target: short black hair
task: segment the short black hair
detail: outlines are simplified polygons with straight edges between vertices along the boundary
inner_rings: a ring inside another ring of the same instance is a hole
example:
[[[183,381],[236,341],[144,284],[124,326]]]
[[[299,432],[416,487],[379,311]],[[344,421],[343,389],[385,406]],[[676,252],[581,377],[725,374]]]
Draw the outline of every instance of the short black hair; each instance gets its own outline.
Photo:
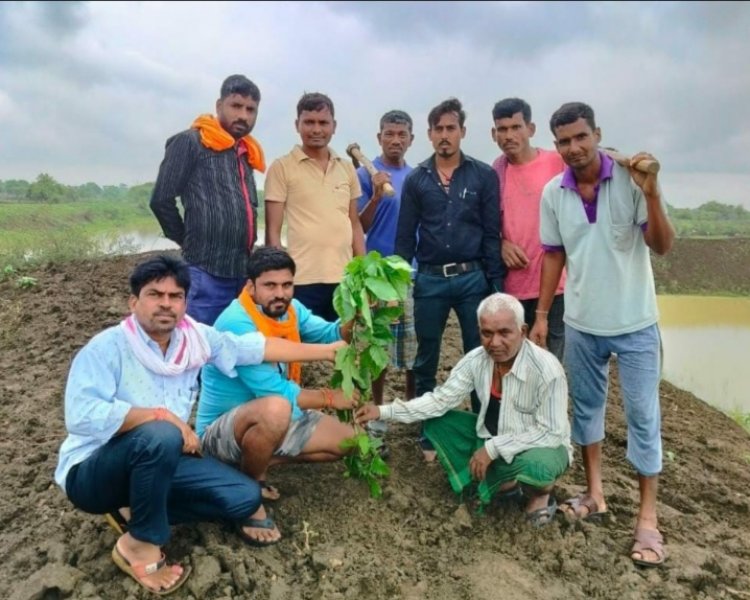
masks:
[[[296,272],[296,264],[288,252],[280,248],[269,246],[263,246],[254,250],[248,260],[246,274],[248,279],[254,282],[259,276],[268,271],[282,270],[289,269],[293,276]]]
[[[581,102],[570,102],[564,104],[554,112],[550,120],[550,129],[554,136],[557,127],[574,123],[580,118],[584,118],[593,131],[596,129],[595,117],[593,109],[588,105]]]
[[[411,133],[413,126],[413,121],[409,114],[401,110],[390,110],[383,115],[380,120],[380,130],[382,131],[386,124],[406,125]]]
[[[493,120],[496,120],[506,118],[511,118],[516,114],[521,112],[525,123],[530,123],[532,118],[531,107],[525,100],[518,98],[506,98],[499,101],[494,105],[492,112]]]
[[[160,281],[168,277],[174,278],[178,286],[183,289],[187,297],[191,282],[189,269],[187,263],[179,259],[166,255],[160,255],[136,266],[129,278],[131,292],[134,296],[138,297],[142,289],[148,284],[154,281]]]
[[[311,93],[304,93],[298,102],[297,107],[297,117],[299,117],[303,111],[311,111],[315,112],[324,110],[326,107],[330,111],[331,115],[335,115],[333,102],[327,95],[317,92]]]
[[[433,108],[428,115],[428,124],[430,129],[437,125],[441,117],[445,114],[455,113],[458,116],[459,126],[463,128],[466,116],[465,111],[463,110],[461,102],[455,98],[449,98]]]
[[[235,74],[226,78],[222,84],[220,91],[220,100],[223,100],[233,94],[237,94],[244,97],[250,97],[256,102],[260,102],[261,96],[260,91],[257,85],[243,75]]]

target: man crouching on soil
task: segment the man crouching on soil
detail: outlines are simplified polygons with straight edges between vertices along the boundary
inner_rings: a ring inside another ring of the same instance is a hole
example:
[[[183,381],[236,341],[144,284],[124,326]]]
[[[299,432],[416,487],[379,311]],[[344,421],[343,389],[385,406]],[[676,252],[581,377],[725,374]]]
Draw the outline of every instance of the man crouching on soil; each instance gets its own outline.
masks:
[[[286,364],[270,359],[262,363],[238,368],[239,377],[231,378],[211,364],[203,370],[196,426],[205,453],[235,466],[261,483],[264,500],[277,500],[280,491],[266,483],[268,466],[281,463],[333,461],[342,457],[341,441],[354,435],[353,427],[323,413],[322,409],[352,409],[358,396],[351,399],[345,397],[340,389],[306,389],[301,387],[301,369],[298,363]],[[332,342],[350,337],[350,327],[318,317],[293,297],[296,266],[290,255],[282,249],[267,246],[255,250],[248,261],[248,280],[244,291],[220,315],[214,324],[218,330],[241,334],[259,331],[268,337],[308,342]],[[261,546],[277,542],[280,534],[271,520],[267,525],[274,537],[256,540]]]
[[[187,578],[191,569],[176,564],[168,565],[161,549],[170,537],[170,524],[194,521],[224,520],[233,522],[242,535],[250,535],[257,521],[265,520],[259,483],[214,459],[201,457],[199,439],[187,423],[195,400],[199,368],[211,363],[228,375],[236,374],[235,367],[270,360],[334,360],[335,350],[344,343],[304,345],[254,334],[235,336],[198,323],[185,315],[190,279],[187,263],[162,255],[137,266],[131,276],[129,306],[132,314],[119,324],[98,334],[79,351],[72,363],[65,393],[65,419],[68,435],[61,448],[55,479],[75,506],[89,513],[115,515],[123,533],[112,550],[112,557],[117,566],[148,590],[162,594],[177,590]],[[129,519],[126,523],[119,508],[129,506]]]
[[[447,472],[451,487],[458,495],[474,480],[479,481],[478,493],[481,503],[488,503],[497,491],[504,499],[521,498],[521,483],[530,496],[526,509],[526,517],[533,526],[545,525],[554,518],[557,506],[550,493],[555,483],[566,470],[572,457],[567,409],[568,393],[563,368],[554,355],[527,340],[523,306],[518,300],[508,294],[496,293],[482,300],[477,311],[482,347],[474,349],[464,356],[452,370],[446,382],[434,390],[408,402],[398,401],[382,406],[367,404],[357,411],[356,420],[360,425],[377,418],[408,423],[425,420],[424,432],[436,449],[438,458]],[[474,389],[478,395],[481,406],[479,413],[455,410]]]

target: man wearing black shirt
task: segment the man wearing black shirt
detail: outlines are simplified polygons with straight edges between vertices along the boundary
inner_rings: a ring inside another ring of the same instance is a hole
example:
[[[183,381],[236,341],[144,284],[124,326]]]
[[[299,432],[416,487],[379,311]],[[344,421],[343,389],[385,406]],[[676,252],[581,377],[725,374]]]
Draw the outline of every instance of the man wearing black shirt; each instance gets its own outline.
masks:
[[[190,269],[191,285],[187,301],[187,313],[196,320],[211,325],[222,311],[235,299],[245,284],[246,263],[257,237],[257,193],[253,171],[265,171],[264,157],[260,145],[250,134],[256,121],[260,94],[258,87],[243,75],[232,75],[223,82],[216,106],[217,116],[200,115],[188,130],[178,133],[167,140],[165,153],[151,198],[150,205],[166,237],[178,244]],[[177,196],[182,201],[184,220],[176,206]]]
[[[411,172],[404,183],[396,239],[395,252],[410,263],[416,255],[418,266],[414,287],[414,316],[418,347],[414,369],[416,394],[420,396],[434,389],[443,333],[450,310],[454,310],[461,326],[464,354],[480,345],[476,321],[476,312],[479,304],[489,293],[502,290],[505,271],[500,252],[500,222],[497,176],[490,166],[461,152],[460,144],[466,132],[464,124],[466,116],[459,101],[453,98],[443,102],[431,110],[428,117],[428,135],[435,150],[434,154]]]

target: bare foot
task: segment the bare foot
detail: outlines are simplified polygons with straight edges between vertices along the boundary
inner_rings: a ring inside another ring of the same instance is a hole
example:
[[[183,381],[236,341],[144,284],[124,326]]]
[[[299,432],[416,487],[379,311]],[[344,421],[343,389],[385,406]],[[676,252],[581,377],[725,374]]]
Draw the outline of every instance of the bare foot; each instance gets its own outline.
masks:
[[[116,549],[129,566],[138,581],[148,588],[154,591],[168,590],[178,582],[183,573],[183,567],[177,564],[171,565],[166,564],[155,572],[147,575],[143,570],[147,565],[151,565],[159,562],[163,555],[161,550],[158,546],[136,540],[128,533],[126,533],[117,540]]]

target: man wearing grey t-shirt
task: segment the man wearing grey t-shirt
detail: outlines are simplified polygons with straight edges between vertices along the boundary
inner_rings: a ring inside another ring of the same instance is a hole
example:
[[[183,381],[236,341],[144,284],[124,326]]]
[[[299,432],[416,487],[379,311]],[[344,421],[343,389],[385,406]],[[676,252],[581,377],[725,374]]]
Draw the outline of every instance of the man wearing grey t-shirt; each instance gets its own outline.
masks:
[[[663,255],[671,249],[675,232],[668,219],[655,173],[644,173],[633,168],[638,162],[654,158],[645,152],[633,156],[627,169],[599,150],[601,133],[595,122],[592,108],[578,102],[563,104],[551,117],[550,124],[556,147],[568,168],[545,186],[542,198],[540,235],[544,251],[537,319],[529,337],[542,346],[547,336],[547,313],[564,266],[569,274],[565,291],[565,360],[573,406],[572,439],[581,446],[587,482],[586,491],[562,504],[560,508],[569,519],[595,520],[607,514],[601,475],[601,464],[609,359],[616,353],[628,430],[627,457],[638,473],[640,504],[630,557],[636,565],[654,567],[662,564],[667,556],[657,522],[656,505],[658,477],[662,467],[661,428],[658,390],[660,375],[660,343],[657,306],[649,250]]]

